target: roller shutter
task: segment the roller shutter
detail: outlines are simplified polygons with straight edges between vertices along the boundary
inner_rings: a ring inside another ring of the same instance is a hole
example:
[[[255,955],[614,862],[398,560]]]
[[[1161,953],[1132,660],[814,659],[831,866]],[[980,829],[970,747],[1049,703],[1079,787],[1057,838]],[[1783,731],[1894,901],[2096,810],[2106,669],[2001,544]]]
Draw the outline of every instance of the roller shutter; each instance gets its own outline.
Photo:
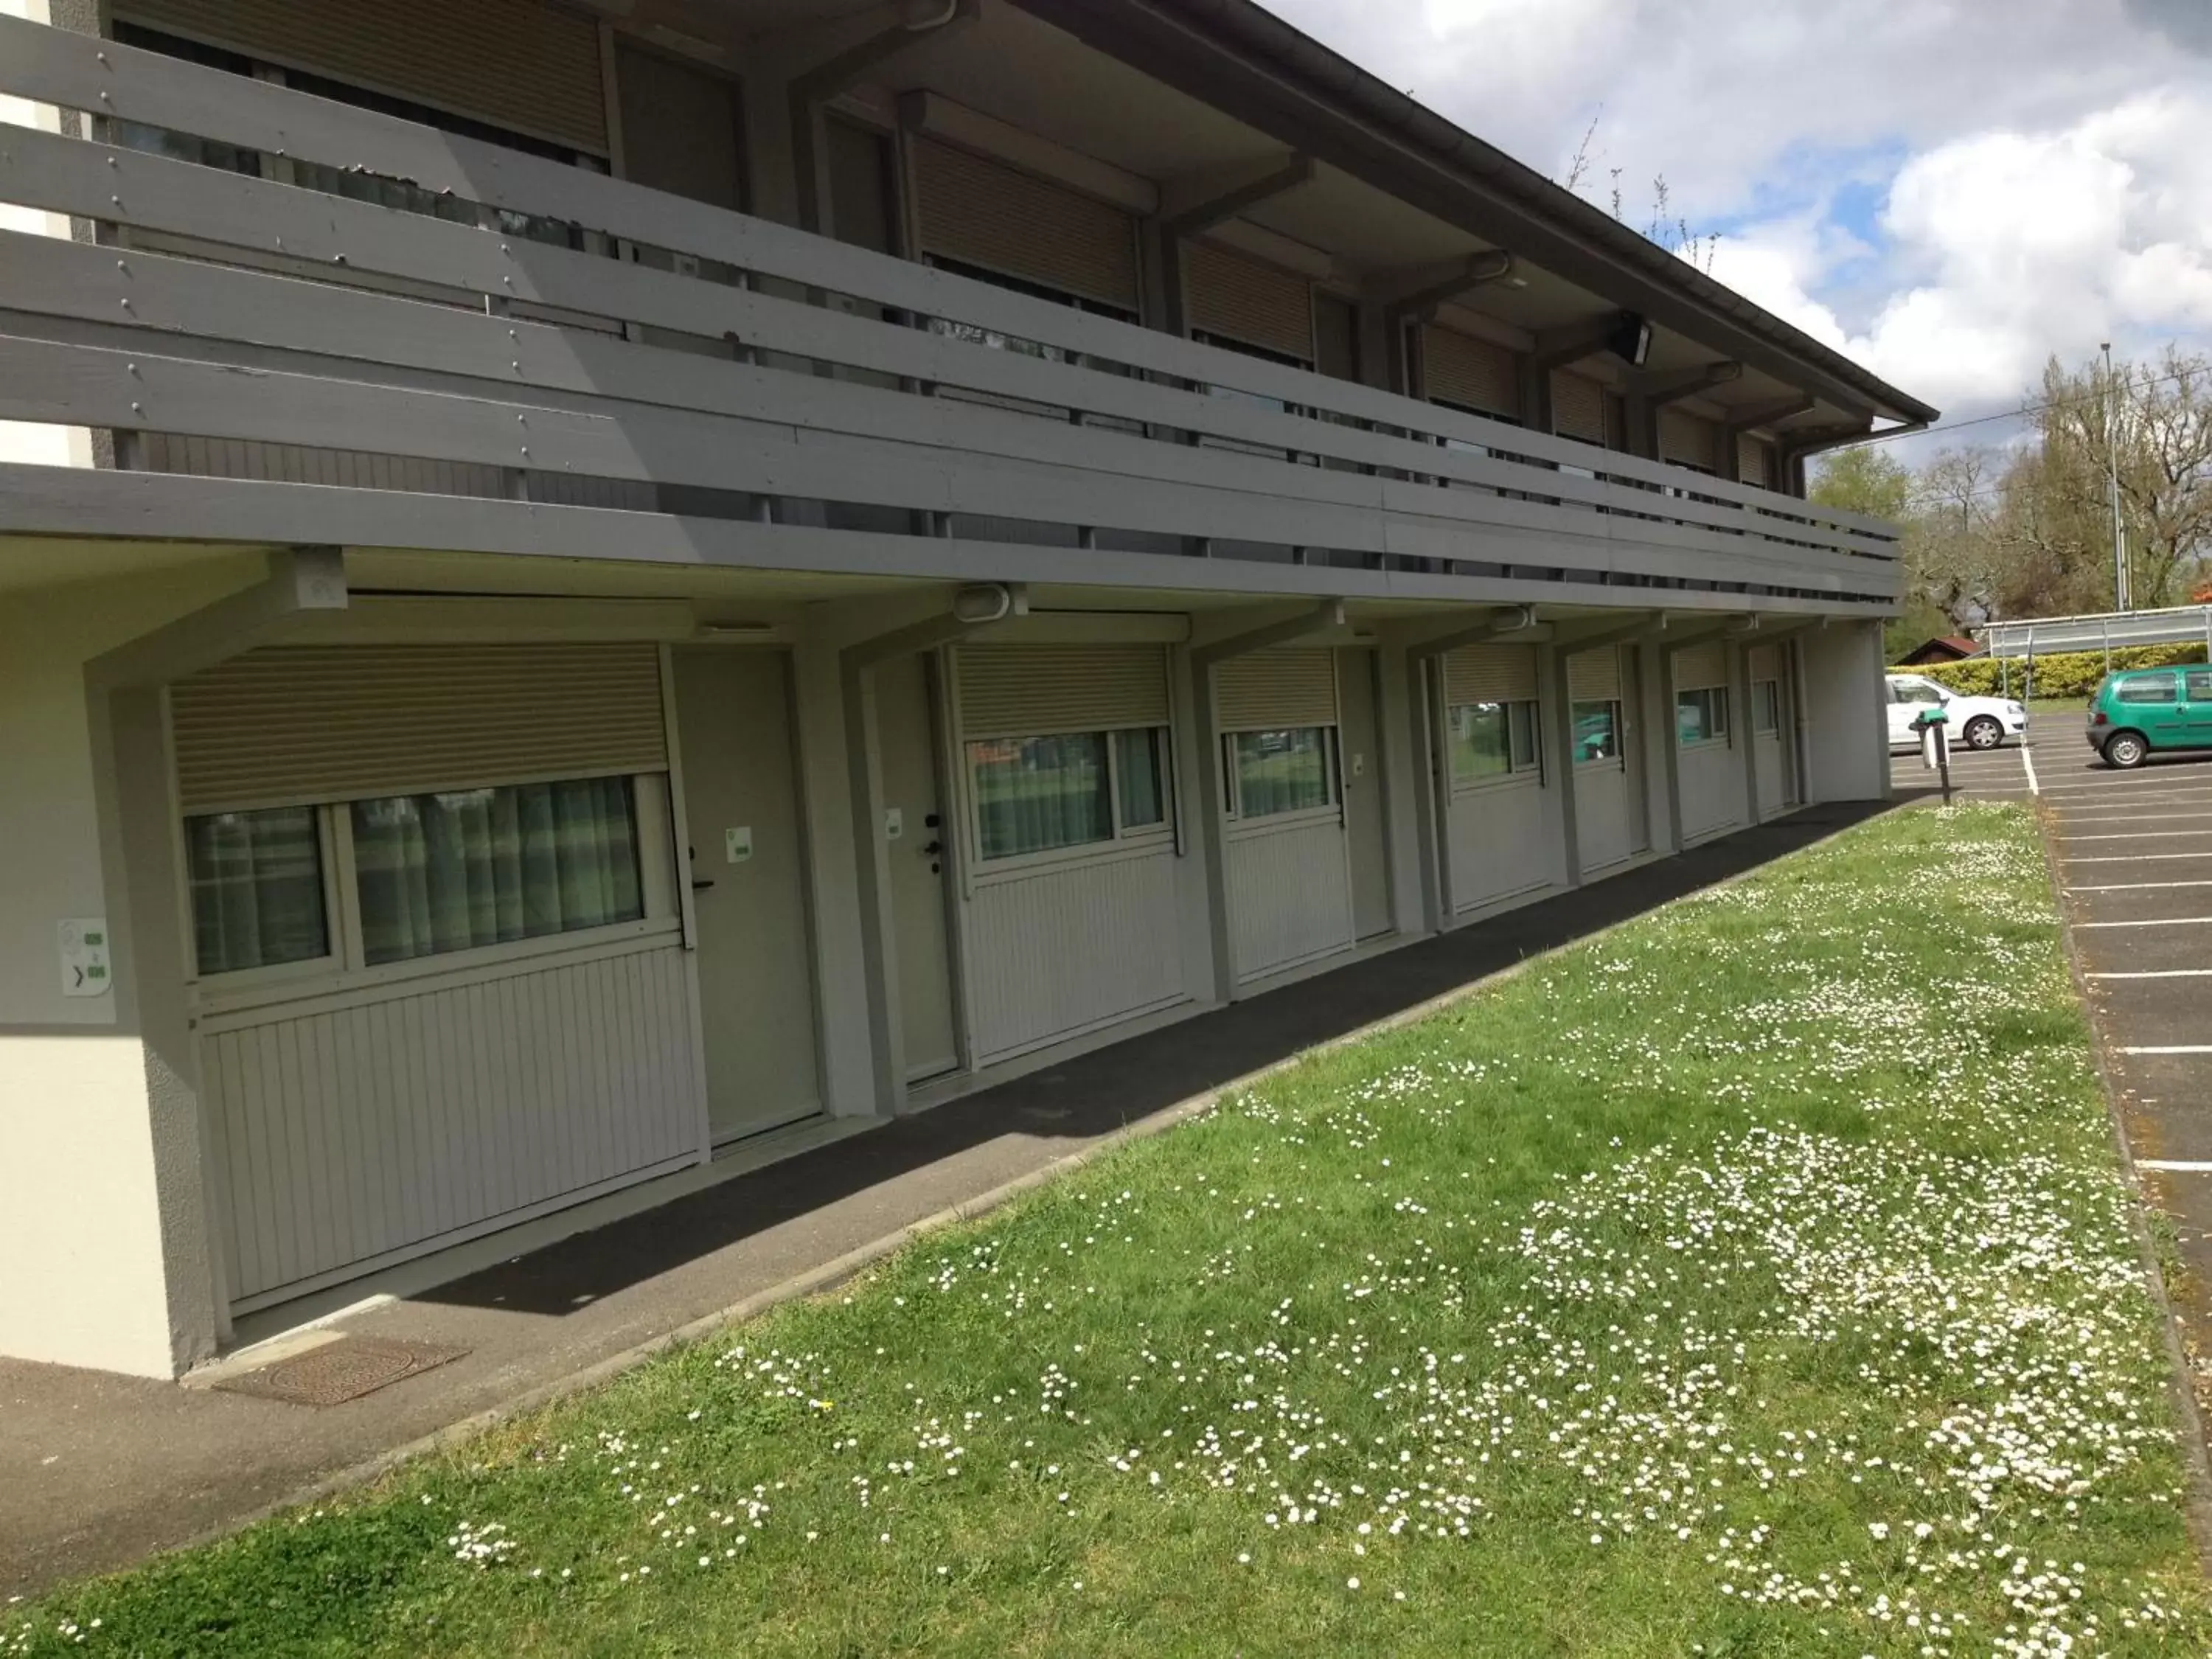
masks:
[[[1512,353],[1505,347],[1448,329],[1428,325],[1422,331],[1422,367],[1425,396],[1518,420],[1522,413],[1518,368]]]
[[[1315,360],[1310,283],[1304,277],[1207,242],[1185,245],[1182,261],[1187,314],[1194,330],[1281,353],[1310,364]]]
[[[1018,736],[1169,725],[1170,720],[1165,649],[1156,645],[996,646],[962,646],[955,653],[960,717],[963,737]]]
[[[1660,410],[1659,427],[1660,459],[1711,471],[1715,466],[1717,428],[1714,422],[1668,405]]]
[[[1602,447],[1608,442],[1605,388],[1594,380],[1565,371],[1554,371],[1552,379],[1553,428],[1556,433]]]
[[[1215,671],[1216,723],[1223,732],[1283,729],[1334,725],[1338,720],[1333,651],[1325,648],[1279,648],[1251,653],[1223,663]]]
[[[1535,647],[1522,645],[1478,645],[1461,647],[1447,654],[1444,665],[1447,704],[1454,706],[1481,702],[1534,701],[1539,697]]]
[[[1568,657],[1568,684],[1571,698],[1579,702],[1618,701],[1621,700],[1620,656],[1619,647],[1607,647],[1575,654]]]
[[[590,18],[523,0],[376,0],[369,5],[329,0],[129,0],[116,9],[120,18],[369,90],[381,92],[599,155],[609,151],[598,27]]]
[[[928,139],[917,139],[912,146],[922,244],[926,252],[1027,281],[1136,313],[1140,304],[1135,221],[1119,209],[1012,167]]]
[[[1769,442],[1745,433],[1737,439],[1737,457],[1738,477],[1741,482],[1770,489],[1774,487],[1771,463],[1772,448]]]
[[[1781,671],[1781,647],[1771,645],[1753,647],[1747,653],[1747,676],[1753,680],[1771,680],[1779,678]]]
[[[668,766],[658,650],[650,644],[540,644],[271,647],[253,651],[173,684],[170,699],[179,799],[185,814],[276,804],[349,799],[519,781],[658,771]]]
[[[1728,680],[1725,647],[1717,641],[1683,648],[1674,654],[1674,683],[1678,690],[1727,686]]]

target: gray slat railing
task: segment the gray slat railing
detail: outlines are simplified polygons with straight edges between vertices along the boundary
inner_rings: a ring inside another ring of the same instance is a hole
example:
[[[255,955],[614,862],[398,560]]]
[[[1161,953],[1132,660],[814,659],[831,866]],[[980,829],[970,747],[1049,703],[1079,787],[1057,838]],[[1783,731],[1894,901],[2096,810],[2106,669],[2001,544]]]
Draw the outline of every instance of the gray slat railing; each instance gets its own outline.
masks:
[[[465,222],[27,127],[0,127],[0,200],[95,222],[104,244],[0,232],[0,418],[395,454],[530,471],[1401,557],[1567,566],[1648,579],[1735,582],[1877,603],[1897,592],[1895,531],[1880,521],[1184,340],[376,113],[100,40],[0,17],[0,94],[392,180],[474,209]],[[617,240],[694,256],[739,273],[740,287],[592,252]],[[577,228],[573,247],[529,239],[513,216]]]

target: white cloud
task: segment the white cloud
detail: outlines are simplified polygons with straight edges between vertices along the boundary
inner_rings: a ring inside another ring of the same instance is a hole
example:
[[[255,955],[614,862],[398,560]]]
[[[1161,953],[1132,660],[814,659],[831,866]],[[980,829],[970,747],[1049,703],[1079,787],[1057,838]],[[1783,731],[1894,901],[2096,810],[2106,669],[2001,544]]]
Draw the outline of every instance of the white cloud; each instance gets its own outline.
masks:
[[[1268,0],[1288,17],[1474,131],[1556,178],[1599,106],[1597,172],[1584,191],[1603,202],[1617,167],[1631,223],[1649,216],[1650,177],[1663,173],[1692,230],[1725,224],[1712,273],[1760,304],[1957,416],[2006,407],[2038,378],[2047,355],[2079,360],[2109,337],[2121,350],[2149,351],[2170,338],[2212,349],[2212,4],[2196,0],[1831,0],[1826,5],[1744,7],[1738,0],[1428,0],[1419,10],[1358,0]],[[1853,213],[1876,199],[1870,247],[1836,217],[1854,185]]]

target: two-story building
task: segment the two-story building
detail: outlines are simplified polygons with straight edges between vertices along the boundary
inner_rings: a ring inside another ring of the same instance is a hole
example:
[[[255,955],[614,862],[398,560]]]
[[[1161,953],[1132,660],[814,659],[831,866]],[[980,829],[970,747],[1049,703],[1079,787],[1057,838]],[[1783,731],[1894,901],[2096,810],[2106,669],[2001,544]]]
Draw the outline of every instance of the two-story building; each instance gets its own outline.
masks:
[[[1886,791],[1880,627],[1899,594],[1893,529],[1803,500],[1808,454],[1934,412],[1244,0],[0,0],[0,1352],[166,1376],[276,1311],[516,1224],[695,1183],[1817,803]]]

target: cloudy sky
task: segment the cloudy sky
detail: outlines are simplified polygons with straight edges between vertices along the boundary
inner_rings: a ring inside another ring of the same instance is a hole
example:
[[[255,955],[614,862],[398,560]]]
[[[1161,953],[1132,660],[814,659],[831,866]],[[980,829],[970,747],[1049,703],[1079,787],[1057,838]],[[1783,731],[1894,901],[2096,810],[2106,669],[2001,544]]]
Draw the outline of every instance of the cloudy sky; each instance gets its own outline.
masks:
[[[2050,353],[2079,360],[2111,338],[2117,350],[2148,354],[2169,339],[2212,352],[2212,0],[1267,0],[1285,18],[1540,171],[1561,179],[1594,117],[1589,196],[1607,204],[1619,168],[1624,218],[1644,228],[1659,173],[1692,232],[1718,234],[1714,275],[1957,419],[2016,405]]]

